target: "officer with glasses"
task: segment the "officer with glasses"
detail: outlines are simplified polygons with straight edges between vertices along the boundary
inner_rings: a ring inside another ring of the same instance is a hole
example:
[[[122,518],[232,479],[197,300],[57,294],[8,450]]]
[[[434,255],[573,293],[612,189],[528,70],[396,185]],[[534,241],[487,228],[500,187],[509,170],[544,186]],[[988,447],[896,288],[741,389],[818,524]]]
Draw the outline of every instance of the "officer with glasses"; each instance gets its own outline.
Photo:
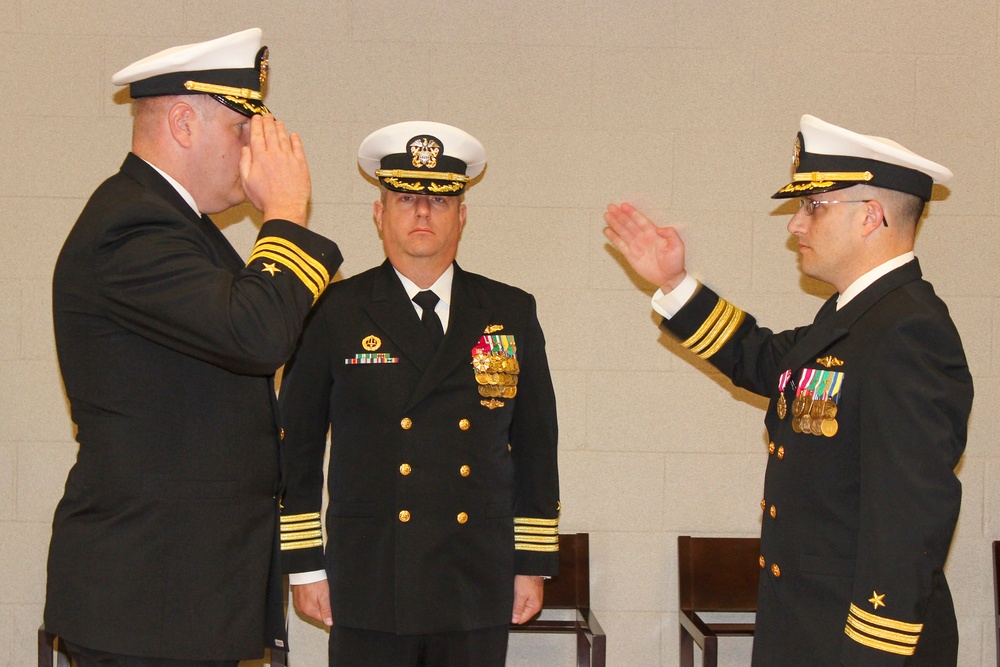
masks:
[[[960,337],[945,305],[924,278],[913,252],[915,232],[934,184],[949,181],[952,172],[888,139],[860,134],[805,115],[796,141],[792,180],[772,197],[802,199],[787,228],[797,240],[802,272],[837,289],[809,325],[778,333],[759,326],[754,318],[690,276],[685,269],[684,244],[674,227],[658,227],[628,203],[607,207],[605,235],[641,277],[658,286],[652,306],[663,317],[662,328],[741,387],[771,399],[765,415],[768,460],[763,493],[759,592],[752,665],[756,667],[907,665],[943,667],[957,663],[958,633],[953,603],[943,571],[959,513],[962,486],[953,471],[965,448],[973,387]]]

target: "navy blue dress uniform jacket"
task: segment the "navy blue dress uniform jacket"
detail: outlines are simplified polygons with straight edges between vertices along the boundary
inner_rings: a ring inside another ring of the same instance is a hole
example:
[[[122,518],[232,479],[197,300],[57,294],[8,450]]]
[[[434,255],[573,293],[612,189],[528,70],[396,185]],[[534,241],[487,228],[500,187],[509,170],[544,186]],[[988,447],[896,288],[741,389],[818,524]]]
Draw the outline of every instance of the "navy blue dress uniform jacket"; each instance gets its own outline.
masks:
[[[557,425],[555,399],[533,297],[519,289],[461,270],[456,263],[448,329],[439,350],[434,350],[394,269],[388,263],[331,286],[310,318],[297,351],[284,374],[280,394],[286,436],[283,451],[287,458],[287,490],[282,509],[282,552],[285,571],[302,572],[327,568],[334,622],[350,627],[402,634],[422,634],[503,626],[510,622],[514,574],[555,575],[558,567]],[[514,344],[519,365],[515,398],[481,396],[472,351],[484,336],[507,336]],[[319,533],[325,442],[330,430],[326,558]]]
[[[765,418],[769,455],[764,488],[758,610],[752,665],[759,667],[842,666],[851,667],[914,665],[941,667],[956,663],[958,636],[953,603],[942,571],[959,514],[961,486],[953,471],[965,448],[973,388],[960,338],[944,305],[913,260],[879,279],[837,312],[834,297],[825,304],[812,325],[778,333],[756,326],[754,319],[704,287],[664,327],[743,388],[771,399]],[[806,431],[802,427],[809,400],[814,404]]]
[[[119,171],[96,190],[69,235],[56,264],[53,289],[54,319],[58,356],[80,448],[55,514],[49,555],[45,621],[47,629],[81,646],[130,655],[224,661],[262,656],[264,644],[282,640],[284,630],[277,559],[277,494],[279,483],[279,443],[273,373],[291,355],[307,314],[342,260],[335,243],[284,220],[265,221],[249,262],[245,264],[208,216],[199,217],[160,174],[131,153]]]

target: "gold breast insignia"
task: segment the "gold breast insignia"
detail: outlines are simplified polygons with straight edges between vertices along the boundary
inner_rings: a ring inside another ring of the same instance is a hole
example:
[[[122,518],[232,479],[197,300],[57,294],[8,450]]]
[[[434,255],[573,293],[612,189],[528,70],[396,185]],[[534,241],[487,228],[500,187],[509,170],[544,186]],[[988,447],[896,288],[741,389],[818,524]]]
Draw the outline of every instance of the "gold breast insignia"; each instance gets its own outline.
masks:
[[[487,326],[485,330],[484,329],[484,334],[490,334],[495,333],[504,329],[503,325],[496,324]]]
[[[835,357],[831,356],[825,356],[827,357],[817,358],[816,363],[820,364],[827,368],[843,366],[844,362]]]
[[[381,339],[374,335],[369,335],[362,340],[362,345],[365,350],[371,352],[378,350],[381,346]]]

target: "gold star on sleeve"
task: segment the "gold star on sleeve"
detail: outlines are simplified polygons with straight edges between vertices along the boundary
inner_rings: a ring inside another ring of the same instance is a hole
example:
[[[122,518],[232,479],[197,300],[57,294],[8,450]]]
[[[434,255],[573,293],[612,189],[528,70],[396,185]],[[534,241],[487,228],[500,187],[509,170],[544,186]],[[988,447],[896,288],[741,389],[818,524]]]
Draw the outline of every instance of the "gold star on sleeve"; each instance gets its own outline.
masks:
[[[877,592],[873,590],[873,597],[868,600],[869,602],[873,604],[874,610],[876,610],[881,606],[882,608],[886,606],[883,600],[886,594],[877,594]]]
[[[276,266],[276,263],[264,263],[262,271],[267,272],[273,277],[276,273],[281,272],[281,269]]]

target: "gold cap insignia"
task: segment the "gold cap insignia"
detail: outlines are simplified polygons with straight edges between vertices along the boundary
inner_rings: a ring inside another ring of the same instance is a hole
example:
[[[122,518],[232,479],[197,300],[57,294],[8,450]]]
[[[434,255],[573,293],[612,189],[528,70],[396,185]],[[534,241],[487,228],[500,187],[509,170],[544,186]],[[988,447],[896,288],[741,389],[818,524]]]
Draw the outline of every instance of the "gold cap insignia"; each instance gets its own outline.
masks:
[[[266,47],[262,47],[261,51],[258,55],[259,61],[259,70],[260,72],[259,77],[260,85],[263,90],[269,71],[269,51]]]
[[[416,137],[409,145],[409,149],[412,157],[412,165],[417,168],[429,168],[434,169],[437,165],[437,160],[441,150],[441,146],[433,137]]]
[[[802,137],[801,133],[797,135],[794,143],[793,152],[793,156],[792,165],[793,171],[797,170],[800,163],[800,157],[802,146]]]
[[[816,363],[820,364],[827,368],[843,366],[844,362],[835,357],[831,356],[827,356],[825,357],[816,359]]]
[[[362,340],[362,345],[365,350],[371,352],[378,350],[381,346],[381,339],[374,335],[369,335]]]

